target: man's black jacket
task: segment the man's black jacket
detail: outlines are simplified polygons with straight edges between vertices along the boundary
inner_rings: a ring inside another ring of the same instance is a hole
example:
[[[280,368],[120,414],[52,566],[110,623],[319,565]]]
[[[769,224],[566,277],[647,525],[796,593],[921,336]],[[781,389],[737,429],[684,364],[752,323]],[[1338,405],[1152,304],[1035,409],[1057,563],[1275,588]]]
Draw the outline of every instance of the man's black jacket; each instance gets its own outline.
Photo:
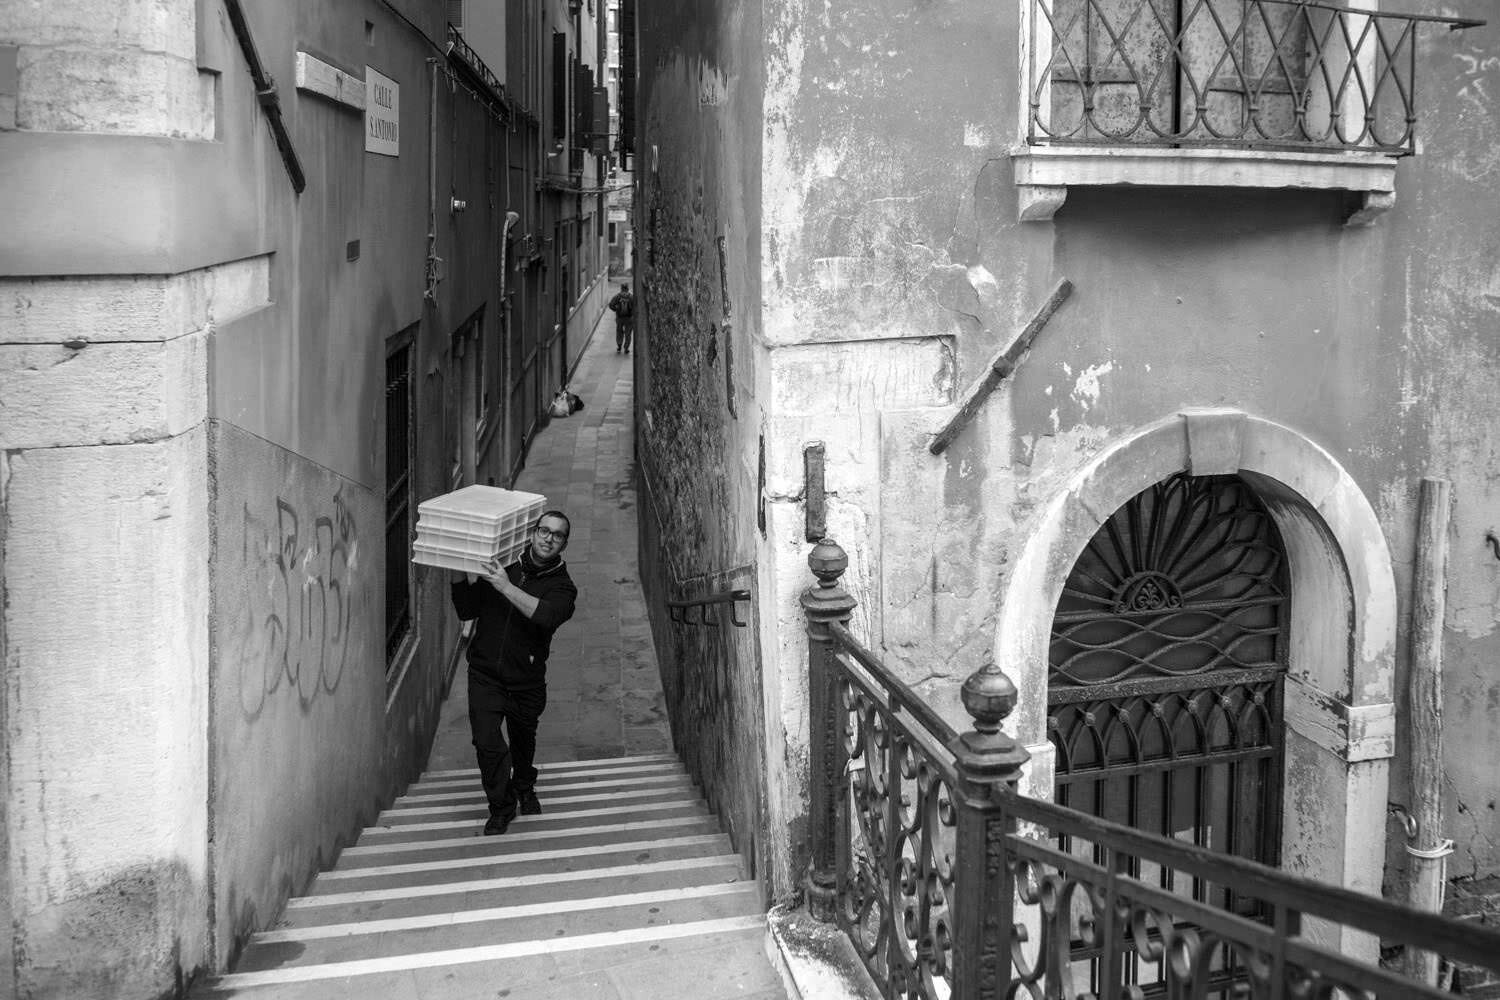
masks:
[[[540,601],[535,614],[529,620],[482,578],[470,584],[465,578],[451,585],[453,604],[461,620],[478,619],[466,654],[470,668],[482,676],[512,689],[543,687],[552,634],[574,614],[577,590],[561,558],[553,567],[531,569],[529,558],[505,567],[510,581]]]

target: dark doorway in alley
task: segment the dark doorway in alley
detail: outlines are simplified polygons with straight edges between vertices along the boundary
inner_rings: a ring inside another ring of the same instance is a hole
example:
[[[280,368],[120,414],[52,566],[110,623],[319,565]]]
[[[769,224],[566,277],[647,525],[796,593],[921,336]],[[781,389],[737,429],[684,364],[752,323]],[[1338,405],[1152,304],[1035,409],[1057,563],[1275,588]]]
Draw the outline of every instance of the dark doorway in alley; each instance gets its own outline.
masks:
[[[1279,862],[1281,833],[1283,681],[1286,673],[1289,590],[1284,546],[1270,515],[1246,483],[1234,475],[1194,477],[1183,472],[1136,495],[1103,524],[1074,565],[1057,606],[1051,633],[1048,691],[1049,737],[1057,751],[1056,801],[1135,828],[1273,865]],[[1232,898],[1226,890],[1180,873],[1141,871],[1134,860],[1126,872],[1173,892],[1256,917],[1257,901]],[[1127,981],[1151,982],[1154,973],[1137,968]],[[1063,844],[1064,850],[1093,853],[1092,845]]]

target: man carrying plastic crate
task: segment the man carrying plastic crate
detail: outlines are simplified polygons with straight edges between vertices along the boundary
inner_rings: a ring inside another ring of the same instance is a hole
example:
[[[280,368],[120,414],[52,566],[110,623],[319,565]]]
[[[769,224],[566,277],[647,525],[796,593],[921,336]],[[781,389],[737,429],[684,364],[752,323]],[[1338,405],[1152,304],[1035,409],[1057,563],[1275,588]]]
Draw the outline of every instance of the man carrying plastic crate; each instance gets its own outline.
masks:
[[[483,575],[460,573],[451,586],[453,602],[460,620],[478,619],[467,650],[469,709],[472,737],[490,814],[484,835],[503,834],[517,813],[534,814],[542,812],[533,787],[538,773],[534,765],[537,727],[546,702],[545,672],[552,634],[573,615],[578,591],[561,556],[567,544],[571,524],[565,514],[551,509],[540,516],[518,561],[502,569],[493,560]]]

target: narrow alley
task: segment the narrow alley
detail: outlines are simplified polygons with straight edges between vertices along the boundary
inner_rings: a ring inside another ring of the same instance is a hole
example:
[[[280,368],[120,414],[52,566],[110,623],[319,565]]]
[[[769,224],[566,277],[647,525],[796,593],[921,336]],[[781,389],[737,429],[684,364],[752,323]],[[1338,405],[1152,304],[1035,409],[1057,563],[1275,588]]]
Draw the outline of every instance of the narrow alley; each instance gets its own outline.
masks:
[[[324,1000],[359,997],[386,1000],[522,1000],[690,998],[782,998],[787,995],[766,953],[766,918],[756,885],[674,753],[637,571],[637,511],[632,465],[632,357],[614,352],[610,319],[602,320],[571,383],[586,408],[566,419],[553,419],[534,441],[516,489],[543,494],[573,520],[567,562],[580,594],[577,615],[556,634],[549,663],[548,700],[538,733],[540,816],[519,816],[500,838],[479,835],[487,813],[470,742],[463,666],[455,673],[426,771],[302,897],[292,899],[277,927],[252,937],[231,973],[207,984],[194,996]]]
[[[1500,999],[1500,99],[1499,0],[905,0],[254,0],[0,1],[0,994],[0,1000],[774,1000],[1348,997],[1354,1000]],[[498,717],[538,738],[537,771],[490,739]],[[472,558],[490,582],[451,588]],[[551,416],[563,388],[585,406]]]

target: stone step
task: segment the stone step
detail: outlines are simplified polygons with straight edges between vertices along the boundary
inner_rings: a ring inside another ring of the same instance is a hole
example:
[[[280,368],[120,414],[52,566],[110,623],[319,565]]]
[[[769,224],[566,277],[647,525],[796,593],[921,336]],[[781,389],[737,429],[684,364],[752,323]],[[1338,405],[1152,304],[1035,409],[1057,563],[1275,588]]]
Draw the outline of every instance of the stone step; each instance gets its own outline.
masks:
[[[381,958],[389,959],[425,953],[617,933],[638,928],[690,924],[742,916],[761,916],[758,888],[746,882],[649,890],[637,893],[529,903],[264,932],[252,936],[235,969],[242,973]]]
[[[665,835],[658,832],[639,839],[589,845],[556,845],[550,842],[532,843],[523,849],[500,854],[490,851],[467,856],[342,869],[318,874],[308,892],[308,896],[439,884],[449,882],[506,877],[516,877],[657,862],[733,853],[728,836],[715,828],[714,832]],[[482,843],[506,838],[472,838]]]
[[[626,790],[614,789],[601,789],[596,791],[553,794],[544,789],[539,798],[545,812],[599,807],[613,802],[627,806],[642,802],[666,801],[699,797],[697,789],[690,785],[678,786],[665,786]],[[486,805],[487,799],[476,782],[466,786],[464,790],[417,796],[405,796],[396,800],[392,807],[381,813],[376,822],[381,823],[387,817],[399,818],[409,815],[417,815],[429,810],[459,805]]]
[[[678,836],[719,831],[717,819],[704,808],[693,808],[685,815],[646,816],[638,820],[564,828],[547,825],[538,817],[517,818],[503,837],[482,836],[482,822],[471,821],[442,824],[423,824],[385,836],[362,836],[357,845],[343,851],[333,872],[418,861],[467,857],[482,853],[498,857],[543,846],[562,848],[606,845],[623,841],[640,841],[656,836]]]
[[[548,801],[540,815],[517,816],[510,827],[512,831],[580,828],[630,821],[664,818],[673,815],[707,814],[707,805],[701,798],[673,797],[660,801],[616,801],[599,800],[580,807]],[[387,842],[394,838],[426,839],[452,835],[453,831],[469,830],[477,823],[482,827],[489,814],[488,804],[481,795],[475,802],[446,805],[417,810],[393,810],[380,814],[375,824],[365,829],[355,845],[362,846]]]
[[[768,963],[745,962],[746,949],[761,949],[765,935],[765,917],[760,913],[699,922],[641,927],[618,932],[576,935],[326,964],[230,974],[204,984],[201,996],[218,1000],[229,997],[283,1000],[370,1000],[374,998],[441,997],[445,1000],[494,1000],[498,995],[528,1000],[575,1000],[581,998],[691,997],[695,1000],[764,1000],[786,997],[778,977]],[[633,990],[627,984],[644,984],[644,992]]]
[[[665,787],[689,789],[695,788],[690,776],[679,769],[620,775],[559,775],[554,781],[539,776],[536,786],[539,797],[573,794],[598,794],[603,792]],[[451,794],[478,791],[481,787],[477,771],[472,777],[411,785],[402,801],[437,794]]]
[[[517,905],[699,885],[722,884],[746,881],[742,862],[738,855],[708,855],[637,864],[626,864],[551,873],[445,882],[437,884],[298,897],[289,902],[276,928],[302,928],[372,919],[422,915],[461,909],[477,909],[512,904]]]
[[[229,975],[209,982],[194,997],[245,997],[249,1000],[370,1000],[374,997],[439,997],[445,1000],[491,1000],[512,996],[514,1000],[641,999],[648,997],[690,997],[694,1000],[783,1000],[786,995],[769,963],[746,963],[745,950],[762,948],[766,919],[758,915],[687,924],[507,945],[494,945],[403,957]]]
[[[601,758],[589,760],[540,763],[536,765],[539,774],[545,777],[557,774],[594,773],[652,767],[669,767],[682,769],[681,761],[673,754],[652,754],[614,758]],[[427,771],[421,776],[420,781],[455,779],[478,779],[478,768],[456,769]]]

